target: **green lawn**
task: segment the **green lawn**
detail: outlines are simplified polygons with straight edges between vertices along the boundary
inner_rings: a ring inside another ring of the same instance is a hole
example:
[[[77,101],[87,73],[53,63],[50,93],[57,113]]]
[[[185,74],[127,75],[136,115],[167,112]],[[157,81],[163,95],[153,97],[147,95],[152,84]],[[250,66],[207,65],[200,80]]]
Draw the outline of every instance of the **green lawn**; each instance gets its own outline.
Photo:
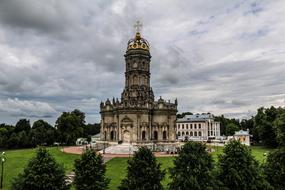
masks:
[[[109,185],[109,189],[112,190],[116,190],[118,186],[119,186],[121,181],[126,175],[127,162],[128,158],[115,158],[107,162],[107,174],[106,172],[107,177],[111,179],[111,181]],[[264,158],[263,154],[272,151],[272,149],[270,149],[262,147],[251,147],[252,153],[253,155],[260,163],[264,161],[265,158]],[[173,161],[174,157],[161,157],[156,159],[162,164],[162,169],[166,169],[168,171],[169,168],[173,167]],[[215,162],[219,161],[218,160],[218,155],[222,153],[223,149],[223,147],[211,147],[215,149],[215,152],[211,153]],[[169,178],[169,174],[168,172],[165,178],[162,183],[165,187],[166,187],[170,180]]]
[[[11,150],[5,151],[7,160],[5,163],[4,170],[4,178],[3,189],[7,190],[10,189],[12,180],[15,177],[21,172],[23,171],[23,169],[27,164],[30,158],[34,156],[35,154],[35,149],[24,149],[20,150]],[[58,162],[63,165],[66,172],[70,172],[73,168],[74,159],[79,158],[79,155],[67,154],[60,151],[59,149],[55,148],[48,148],[49,152],[53,155]]]
[[[4,180],[3,189],[7,190],[10,189],[12,179],[18,175],[21,172],[28,162],[28,161],[35,153],[35,149],[25,149],[21,150],[10,150],[6,151],[7,160],[5,164]],[[107,162],[107,174],[106,172],[107,177],[111,179],[110,186],[109,184],[110,190],[116,190],[120,184],[121,180],[125,177],[126,173],[127,163],[128,158],[115,158]],[[77,155],[62,153],[59,149],[55,148],[48,148],[50,153],[52,154],[59,163],[63,165],[67,173],[73,169],[74,160],[80,156]],[[268,149],[263,147],[251,147],[252,152],[255,157],[259,162],[263,162],[264,158],[263,153],[272,151],[272,149]],[[165,157],[156,159],[162,164],[162,169],[167,169],[173,166],[173,157]],[[216,151],[212,153],[214,160],[217,161],[218,154],[222,153],[222,147],[213,147]],[[166,177],[162,183],[165,187],[169,181],[169,176],[167,173]]]

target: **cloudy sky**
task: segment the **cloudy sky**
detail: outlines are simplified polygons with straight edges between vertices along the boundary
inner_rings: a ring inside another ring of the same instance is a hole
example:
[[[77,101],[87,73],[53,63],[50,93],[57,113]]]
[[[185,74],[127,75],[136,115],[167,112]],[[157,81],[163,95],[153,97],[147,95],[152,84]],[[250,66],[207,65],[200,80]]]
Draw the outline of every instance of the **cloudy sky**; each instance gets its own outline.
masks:
[[[134,34],[133,24],[139,19],[144,25],[142,35],[150,42],[152,58],[151,67],[151,83],[157,99],[160,95],[167,100],[178,98],[179,112],[187,111],[196,112],[211,112],[216,115],[223,114],[230,117],[247,117],[255,113],[257,108],[263,106],[285,106],[285,0],[279,0],[214,0],[195,0],[181,1],[166,0],[130,1],[116,0],[112,1],[106,0],[97,1],[81,0],[72,1],[68,0],[0,0],[0,123],[7,123],[14,124],[20,118],[28,118],[32,121],[43,118],[53,124],[62,111],[70,111],[77,108],[86,113],[86,120],[91,123],[100,121],[99,104],[101,100],[114,97],[120,97],[124,84],[124,58],[127,42]]]

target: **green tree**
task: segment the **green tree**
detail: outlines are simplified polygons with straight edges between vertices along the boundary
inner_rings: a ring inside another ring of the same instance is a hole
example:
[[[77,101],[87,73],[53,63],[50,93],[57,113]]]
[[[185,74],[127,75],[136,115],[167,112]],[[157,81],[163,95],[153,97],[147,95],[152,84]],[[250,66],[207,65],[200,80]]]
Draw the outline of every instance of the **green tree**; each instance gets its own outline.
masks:
[[[12,134],[9,138],[7,142],[7,147],[10,148],[18,148],[19,145],[20,147],[20,138],[16,133],[12,133]]]
[[[275,120],[278,114],[278,110],[272,106],[272,107],[266,109],[264,108],[263,107],[258,109],[257,114],[254,118],[254,125],[258,131],[259,137],[263,144],[270,147],[276,147],[278,144],[276,140],[276,133],[274,128],[273,127],[273,123]]]
[[[271,185],[277,190],[283,190],[285,186],[285,147],[282,147],[276,151],[269,153],[266,163],[264,165],[264,173],[266,178]]]
[[[157,163],[156,159],[152,153],[149,149],[145,147],[141,147],[137,152],[135,152],[134,156],[132,159],[128,160],[127,177],[126,178],[122,180],[121,185],[119,188],[121,190],[159,190],[163,189],[161,182],[165,175],[165,171],[160,169],[161,165]]]
[[[82,116],[71,112],[63,112],[61,116],[57,119],[56,124],[57,131],[59,135],[59,138],[60,142],[65,144],[70,145],[75,144],[76,139],[80,137],[83,133],[82,120]]]
[[[282,112],[284,113],[279,114],[275,120],[274,123],[274,127],[276,135],[276,140],[280,146],[285,146],[285,111]]]
[[[218,178],[224,185],[226,187],[232,190],[244,190],[271,189],[271,187],[261,174],[261,171],[257,161],[253,157],[249,148],[242,144],[238,141],[232,141],[226,145],[223,151],[223,154],[219,155],[218,167],[219,169],[218,174]]]
[[[236,124],[232,123],[230,123],[226,126],[225,131],[226,136],[230,136],[234,135],[235,132],[239,130],[239,128]]]
[[[206,150],[206,146],[201,143],[195,142],[190,141],[185,144],[179,153],[179,156],[175,158],[174,163],[174,168],[170,168],[170,177],[172,180],[169,185],[169,188],[174,190],[184,190],[191,189],[200,190],[213,189],[217,189],[218,184],[213,175],[212,176],[213,164],[213,160],[210,154]]]
[[[177,114],[177,118],[182,118],[187,115],[193,115],[193,113],[189,112],[182,112],[181,114],[179,113]]]
[[[29,132],[31,128],[30,121],[26,119],[21,119],[16,123],[14,132],[19,133],[17,132],[25,131],[26,133],[30,133]]]
[[[103,159],[101,155],[99,153],[98,155],[93,151],[90,149],[88,149],[82,154],[81,159],[75,160],[75,175],[74,182],[76,189],[81,190],[103,190],[107,189],[110,180],[105,177],[106,167],[104,163],[103,165]]]
[[[83,129],[84,136],[86,139],[89,135],[90,136],[100,133],[100,124],[98,123],[94,123],[96,124],[89,124],[85,125]]]
[[[71,112],[71,113],[75,115],[79,118],[79,120],[81,127],[84,127],[85,123],[85,113],[84,113],[77,109],[76,109]]]
[[[66,190],[70,188],[65,181],[65,173],[63,167],[56,163],[55,159],[49,154],[47,150],[43,148],[39,148],[36,152],[36,156],[30,160],[24,171],[15,178],[12,184],[12,190],[49,190]]]
[[[33,124],[31,132],[31,138],[33,142],[34,145],[52,145],[55,140],[54,133],[54,129],[50,124],[43,120],[38,120],[33,123]]]
[[[7,136],[8,130],[5,128],[0,126],[0,147],[3,148],[6,146],[6,143],[8,139],[8,134]]]

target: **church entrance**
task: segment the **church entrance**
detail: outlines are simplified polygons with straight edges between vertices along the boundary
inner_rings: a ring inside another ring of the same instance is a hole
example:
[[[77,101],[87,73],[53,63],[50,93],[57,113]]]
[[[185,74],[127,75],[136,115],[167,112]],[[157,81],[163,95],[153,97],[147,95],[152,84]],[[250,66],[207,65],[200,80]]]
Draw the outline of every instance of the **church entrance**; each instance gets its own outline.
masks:
[[[130,132],[127,130],[126,129],[123,133],[123,142],[126,143],[130,143],[130,139],[131,141],[130,136]]]

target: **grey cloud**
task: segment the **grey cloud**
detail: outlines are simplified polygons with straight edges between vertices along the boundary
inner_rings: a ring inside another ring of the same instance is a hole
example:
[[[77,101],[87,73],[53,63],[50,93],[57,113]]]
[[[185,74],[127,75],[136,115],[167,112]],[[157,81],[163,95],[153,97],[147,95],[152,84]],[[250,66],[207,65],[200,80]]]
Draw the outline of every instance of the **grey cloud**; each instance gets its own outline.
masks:
[[[78,108],[87,113],[87,122],[99,122],[99,102],[107,98],[120,97],[124,84],[124,58],[127,42],[134,34],[132,26],[136,20],[142,20],[144,24],[142,35],[150,42],[152,58],[151,69],[151,83],[156,96],[173,99],[177,97],[179,102],[179,111],[206,112],[212,112],[216,114],[228,113],[241,115],[260,106],[284,104],[284,97],[268,96],[273,95],[284,94],[285,85],[279,81],[284,81],[284,63],[285,55],[284,38],[281,34],[285,32],[285,24],[279,15],[283,12],[284,2],[280,1],[263,3],[253,6],[251,2],[243,1],[231,2],[226,0],[213,3],[207,0],[194,2],[184,1],[167,1],[162,4],[158,1],[97,1],[91,3],[85,0],[77,1],[68,1],[2,0],[0,6],[0,102],[7,102],[7,99],[32,102],[44,102],[54,109],[57,113],[47,114],[43,111],[40,116],[53,116],[47,119],[53,123],[60,112]],[[11,116],[11,112],[2,110],[0,119],[14,122],[22,114],[17,112],[18,116]],[[247,11],[263,9],[256,14],[243,14]],[[239,38],[242,34],[246,34],[246,38]],[[27,114],[27,117],[37,115],[33,114]],[[263,31],[264,27],[269,32]]]

